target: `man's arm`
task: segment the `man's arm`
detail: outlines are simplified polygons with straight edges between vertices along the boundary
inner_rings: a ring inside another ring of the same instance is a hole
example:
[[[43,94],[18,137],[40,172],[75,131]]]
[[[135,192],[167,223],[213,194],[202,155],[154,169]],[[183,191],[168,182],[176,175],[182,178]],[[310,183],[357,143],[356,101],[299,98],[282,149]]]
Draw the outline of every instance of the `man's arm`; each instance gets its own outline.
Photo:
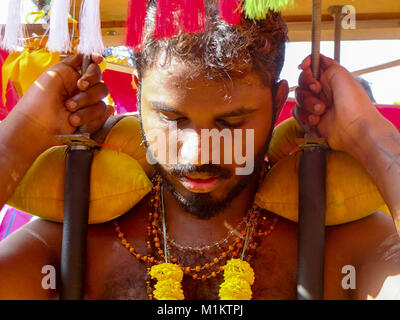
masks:
[[[41,220],[36,220],[25,226],[8,237],[0,243],[0,300],[13,299],[52,299],[57,298],[59,285],[57,281],[56,272],[58,270],[60,250],[61,232],[62,225]]]
[[[398,232],[400,233],[400,140],[400,135],[396,127],[391,123],[385,119],[378,117],[375,119],[368,119],[363,123],[360,124],[360,131],[365,133],[359,141],[358,148],[355,149],[355,157],[359,160],[370,175],[375,183],[389,208]]]
[[[14,109],[4,121],[0,123],[0,209],[10,197],[20,181],[35,159],[44,151],[56,143],[48,131],[39,124],[33,119]]]
[[[97,64],[102,60],[98,57],[93,57],[94,62],[88,68],[86,73],[82,75],[78,72],[82,63],[82,56],[74,56],[66,59],[47,70],[32,86],[21,99],[4,121],[0,123],[0,208],[5,204],[28,169],[37,157],[48,148],[58,144],[53,135],[60,134],[72,134],[79,125],[87,124],[89,133],[96,132],[113,112],[112,107],[107,107],[102,100],[109,92],[105,84],[100,82],[101,78],[101,70]]]
[[[101,82],[101,71],[98,65],[102,57],[91,57],[94,63],[90,64],[85,74],[81,75],[79,71],[82,64],[82,56],[77,55],[68,58],[47,70],[25,94],[4,121],[0,123],[0,208],[5,204],[35,159],[44,151],[50,147],[58,144],[53,135],[72,134],[79,125],[87,124],[88,132],[96,132],[113,112],[113,108],[106,106],[102,100],[109,93],[105,84]],[[41,220],[37,220],[11,235],[0,243],[0,299],[47,299],[56,297],[56,290],[48,289],[46,283],[42,283],[44,277],[51,277],[52,267],[56,267],[60,258],[57,250],[60,246],[61,226],[53,223]]]
[[[320,82],[313,78],[311,70],[311,57],[306,58],[300,66],[302,70],[296,95],[298,105],[295,111],[298,118],[308,125],[317,127],[321,135],[325,138],[332,149],[346,152],[354,157],[363,165],[374,181],[391,212],[395,226],[389,217],[376,214],[357,223],[357,232],[353,231],[350,237],[357,241],[355,257],[357,264],[357,289],[354,297],[358,299],[376,298],[393,299],[400,299],[400,239],[397,233],[400,232],[400,135],[395,126],[383,117],[372,103],[361,86],[347,70],[331,59],[321,56],[321,77]]]
[[[390,210],[398,232],[400,232],[400,179],[400,135],[395,126],[383,117],[372,103],[361,86],[347,70],[331,59],[321,56],[321,77],[320,82],[314,79],[310,68],[311,64],[311,58],[306,58],[300,66],[303,71],[300,77],[296,97],[299,105],[296,110],[297,116],[304,122],[312,126],[316,126],[323,137],[325,137],[332,149],[346,152],[358,160],[364,167],[373,179]]]

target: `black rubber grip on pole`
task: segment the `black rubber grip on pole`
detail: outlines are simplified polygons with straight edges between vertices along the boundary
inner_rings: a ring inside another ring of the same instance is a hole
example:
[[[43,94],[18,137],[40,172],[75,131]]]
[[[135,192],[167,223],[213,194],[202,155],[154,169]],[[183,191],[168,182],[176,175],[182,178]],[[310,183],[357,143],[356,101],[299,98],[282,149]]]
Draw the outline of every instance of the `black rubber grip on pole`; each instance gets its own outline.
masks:
[[[325,148],[318,146],[304,148],[300,161],[299,174],[299,222],[298,226],[299,230],[298,243],[298,269],[297,296],[298,300],[319,300],[323,299],[324,287],[324,257],[325,229],[326,188],[325,184],[326,178],[326,163]]]
[[[66,160],[65,201],[64,199],[64,218],[62,242],[61,263],[61,284],[60,299],[65,300],[82,300],[84,297],[84,290],[86,259],[86,250],[88,221],[90,186],[90,176],[93,153],[89,150],[70,150],[67,155]]]

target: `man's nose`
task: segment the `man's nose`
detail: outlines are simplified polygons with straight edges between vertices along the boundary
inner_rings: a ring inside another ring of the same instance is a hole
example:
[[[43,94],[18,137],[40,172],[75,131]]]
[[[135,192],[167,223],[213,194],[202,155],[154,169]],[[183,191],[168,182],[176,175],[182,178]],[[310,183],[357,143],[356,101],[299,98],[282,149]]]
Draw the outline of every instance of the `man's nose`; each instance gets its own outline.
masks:
[[[180,161],[191,164],[197,166],[201,165],[201,135],[200,130],[194,130],[185,130],[180,133],[180,139],[181,145],[179,151]]]
[[[180,135],[180,139],[181,145],[179,150],[179,154],[180,160],[184,163],[189,163],[196,166],[200,166],[204,164],[208,164],[212,163],[214,159],[218,159],[220,151],[218,147],[213,150],[213,145],[210,137],[206,135],[202,138],[202,134],[201,129],[191,129],[189,130],[184,130]]]

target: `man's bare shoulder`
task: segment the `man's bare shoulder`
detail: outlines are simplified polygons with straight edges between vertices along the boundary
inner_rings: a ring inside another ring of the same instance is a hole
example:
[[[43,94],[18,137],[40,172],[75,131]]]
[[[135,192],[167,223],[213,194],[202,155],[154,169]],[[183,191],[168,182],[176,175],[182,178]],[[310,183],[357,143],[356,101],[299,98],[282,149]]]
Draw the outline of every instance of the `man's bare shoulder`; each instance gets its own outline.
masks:
[[[26,225],[6,238],[0,244],[0,273],[8,276],[4,277],[0,277],[0,299],[50,299],[56,296],[56,290],[44,290],[42,286],[42,280],[44,276],[43,271],[46,266],[51,266],[57,269],[59,264],[60,246],[62,231],[62,226],[59,224],[39,219]]]
[[[377,212],[365,218],[351,223],[328,228],[327,233],[326,244],[327,252],[331,252],[331,256],[338,255],[342,256],[342,264],[352,266],[355,273],[356,281],[356,289],[352,293],[352,297],[356,299],[365,299],[383,294],[386,298],[400,298],[400,289],[399,284],[393,285],[400,274],[400,240],[391,217],[381,212]]]
[[[400,243],[392,219],[385,214],[378,212],[365,218],[350,223],[326,227],[325,256],[325,299],[366,299],[368,295],[372,295],[379,290],[389,273],[400,273]],[[271,246],[277,248],[282,261],[290,261],[290,265],[295,266],[290,270],[294,275],[297,271],[296,265],[298,230],[298,224],[280,217],[276,231],[270,237],[261,247],[266,250]],[[356,272],[356,290],[343,289],[342,280],[348,274],[343,272],[345,266],[353,266]],[[393,259],[397,254],[397,264],[389,263],[388,259]],[[371,281],[371,276],[375,281]]]
[[[41,219],[35,219],[24,226],[12,234],[0,243],[0,252],[2,253],[12,251],[16,253],[27,248],[28,243],[31,249],[37,249],[46,248],[46,250],[56,252],[61,242],[62,234],[62,224]]]
[[[353,256],[356,261],[365,258],[365,253],[378,248],[389,238],[396,234],[396,230],[391,217],[381,212],[375,212],[374,214],[356,221],[340,225],[328,227],[326,231],[326,242],[328,246],[333,246],[337,249],[343,250]]]
[[[326,253],[331,256],[338,257],[347,265],[357,266],[361,267],[371,262],[375,262],[378,256],[382,254],[382,250],[388,242],[399,241],[395,227],[391,217],[381,212],[376,212],[373,214],[357,221],[335,226],[327,227],[326,232],[326,244],[325,242]]]

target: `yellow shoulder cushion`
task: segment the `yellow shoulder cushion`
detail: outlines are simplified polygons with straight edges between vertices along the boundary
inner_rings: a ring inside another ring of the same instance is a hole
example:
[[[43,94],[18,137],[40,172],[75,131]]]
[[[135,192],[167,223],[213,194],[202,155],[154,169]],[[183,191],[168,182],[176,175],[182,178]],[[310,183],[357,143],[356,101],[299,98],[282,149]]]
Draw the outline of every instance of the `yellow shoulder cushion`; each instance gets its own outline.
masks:
[[[89,206],[89,223],[93,224],[106,222],[123,214],[138,203],[151,190],[152,186],[147,174],[151,175],[151,167],[145,164],[145,148],[141,144],[140,128],[136,117],[127,117],[116,124],[109,133],[104,143],[106,147],[95,151],[91,169],[90,201]],[[54,147],[41,154],[28,171],[8,202],[9,205],[42,218],[58,222],[63,222],[64,202],[65,167],[66,147]],[[116,135],[120,139],[115,139]]]
[[[114,126],[106,137],[103,144],[105,148],[109,147],[120,152],[122,152],[134,159],[137,160],[148,176],[153,176],[153,168],[148,162],[146,158],[146,149],[143,142],[143,138],[141,133],[140,124],[138,118],[132,116],[128,116],[121,120]]]
[[[100,223],[109,221],[123,214],[139,202],[151,189],[151,181],[147,178],[153,174],[152,168],[147,162],[138,119],[134,117],[126,117],[114,126],[105,139],[103,148],[95,153],[92,166],[89,214],[89,223]],[[326,225],[332,225],[350,222],[367,216],[378,210],[388,211],[376,187],[361,165],[349,155],[340,152],[330,151],[327,154],[327,208]],[[300,153],[288,156],[297,146],[294,140],[303,134],[294,119],[289,119],[275,129],[268,157],[274,165],[256,195],[256,203],[264,208],[293,221],[297,221],[298,213],[298,166]],[[33,164],[10,199],[8,204],[19,209],[49,220],[60,222],[63,221],[65,169],[65,155],[66,147],[56,147],[46,151]]]
[[[301,138],[305,135],[297,121],[293,118],[289,118],[281,123],[274,129],[268,152],[268,159],[271,165],[275,165],[280,160],[291,154],[293,152],[299,150],[299,148],[296,142],[296,138]]]
[[[360,219],[376,211],[385,204],[378,190],[365,170],[356,160],[346,153],[334,151],[328,151],[326,157],[326,225],[336,225]],[[301,152],[295,154],[287,157],[279,161],[270,171],[261,187],[256,195],[255,201],[259,206],[286,218],[293,221],[298,221],[298,204],[299,190],[298,175],[299,163]]]
[[[389,210],[375,185],[368,174],[359,162],[346,153],[335,151],[327,151],[326,184],[326,225],[336,225],[360,219],[378,211],[390,214]],[[299,195],[298,170],[301,153],[296,142],[296,138],[302,138],[304,133],[295,118],[289,118],[275,128],[268,153],[268,159],[273,166],[255,197],[256,203],[261,207],[293,221],[298,222],[298,199]]]

